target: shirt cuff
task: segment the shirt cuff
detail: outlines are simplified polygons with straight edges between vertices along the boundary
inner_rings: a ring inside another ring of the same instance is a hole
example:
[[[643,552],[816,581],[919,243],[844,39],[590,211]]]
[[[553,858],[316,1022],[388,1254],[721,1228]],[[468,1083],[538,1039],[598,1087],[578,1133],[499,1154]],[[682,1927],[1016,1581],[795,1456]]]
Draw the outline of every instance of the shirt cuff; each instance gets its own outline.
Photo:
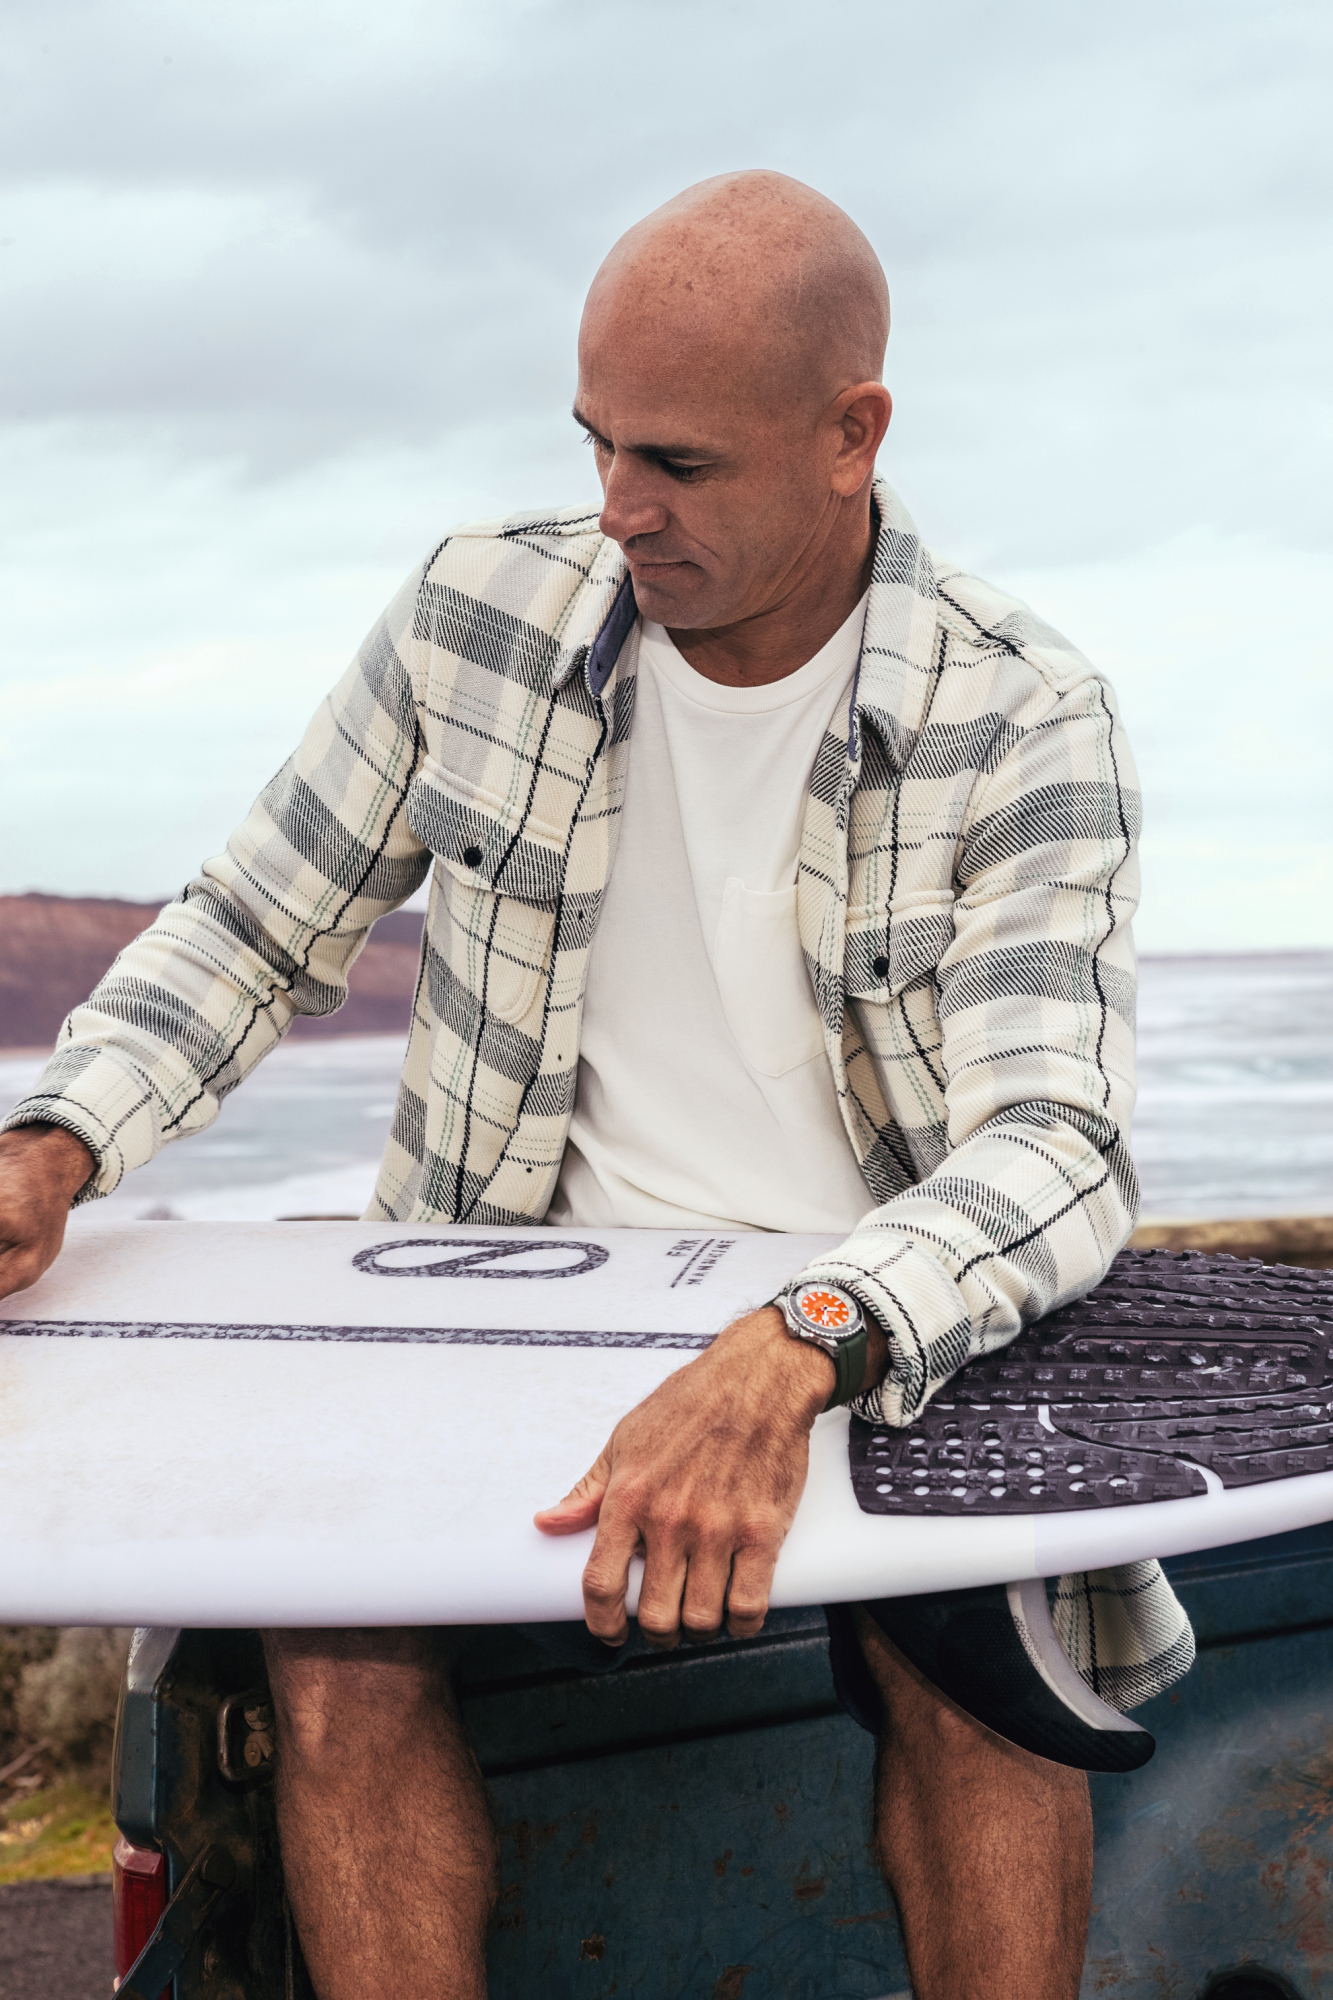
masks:
[[[1,1131],[42,1123],[69,1131],[88,1147],[98,1168],[75,1197],[74,1206],[112,1193],[127,1172],[151,1159],[162,1145],[156,1099],[139,1071],[119,1055],[97,1046],[73,1045],[56,1053],[32,1092],[13,1107],[0,1124]]]
[[[850,1409],[867,1420],[902,1427],[918,1417],[932,1393],[950,1379],[973,1352],[972,1325],[957,1287],[937,1257],[908,1237],[876,1234],[874,1264],[861,1262],[852,1255],[855,1241],[816,1259],[801,1272],[797,1283],[832,1283],[851,1293],[883,1330],[889,1345],[889,1366],[880,1386],[853,1399]]]

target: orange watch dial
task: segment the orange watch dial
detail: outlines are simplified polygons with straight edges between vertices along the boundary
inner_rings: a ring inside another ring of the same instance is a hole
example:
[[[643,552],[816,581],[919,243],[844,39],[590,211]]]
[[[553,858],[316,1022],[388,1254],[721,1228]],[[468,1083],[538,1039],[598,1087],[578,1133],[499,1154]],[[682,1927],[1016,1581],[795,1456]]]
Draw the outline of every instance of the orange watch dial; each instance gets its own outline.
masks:
[[[850,1323],[851,1311],[846,1299],[833,1292],[812,1287],[797,1295],[796,1308],[811,1324],[837,1331]]]

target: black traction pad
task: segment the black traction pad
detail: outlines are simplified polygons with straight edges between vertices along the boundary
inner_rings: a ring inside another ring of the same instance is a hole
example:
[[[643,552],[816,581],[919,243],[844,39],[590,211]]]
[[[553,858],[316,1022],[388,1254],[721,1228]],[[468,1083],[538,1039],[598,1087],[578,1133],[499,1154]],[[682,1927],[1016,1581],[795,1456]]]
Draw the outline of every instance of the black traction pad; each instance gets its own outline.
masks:
[[[1094,1292],[1035,1323],[1008,1346],[963,1368],[911,1426],[898,1430],[852,1418],[849,1455],[857,1502],[866,1513],[937,1516],[1031,1514],[1189,1497],[1207,1491],[1204,1467],[1228,1488],[1333,1470],[1333,1274],[1191,1252],[1126,1250]]]

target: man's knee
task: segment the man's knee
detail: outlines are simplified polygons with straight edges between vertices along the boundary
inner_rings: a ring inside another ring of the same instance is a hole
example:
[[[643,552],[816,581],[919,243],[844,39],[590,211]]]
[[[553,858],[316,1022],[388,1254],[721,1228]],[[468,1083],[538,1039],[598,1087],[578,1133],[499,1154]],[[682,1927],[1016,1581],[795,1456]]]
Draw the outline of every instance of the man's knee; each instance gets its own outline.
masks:
[[[316,1765],[332,1760],[356,1764],[368,1756],[392,1756],[396,1747],[420,1741],[422,1729],[436,1727],[441,1710],[452,1711],[451,1674],[459,1636],[448,1627],[331,1630],[272,1630],[262,1634],[282,1757]]]

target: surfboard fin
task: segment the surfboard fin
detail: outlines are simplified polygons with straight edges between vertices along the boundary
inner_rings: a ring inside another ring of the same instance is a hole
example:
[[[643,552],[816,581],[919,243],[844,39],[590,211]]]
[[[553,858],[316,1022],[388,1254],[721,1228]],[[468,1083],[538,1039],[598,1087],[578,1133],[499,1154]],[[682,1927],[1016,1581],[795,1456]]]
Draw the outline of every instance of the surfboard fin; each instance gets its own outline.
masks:
[[[1095,1694],[1076,1671],[1060,1643],[1051,1618],[1044,1579],[1028,1581],[877,1601],[872,1610],[875,1621],[907,1658],[955,1703],[998,1735],[1051,1761],[1092,1771],[1126,1772],[1141,1768],[1155,1752],[1153,1735]]]

